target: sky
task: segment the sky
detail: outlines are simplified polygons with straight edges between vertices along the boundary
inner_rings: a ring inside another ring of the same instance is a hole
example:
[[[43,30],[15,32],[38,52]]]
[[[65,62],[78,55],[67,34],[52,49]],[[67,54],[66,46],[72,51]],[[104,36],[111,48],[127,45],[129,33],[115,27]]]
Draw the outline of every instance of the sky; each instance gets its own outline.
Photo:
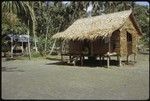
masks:
[[[148,5],[149,7],[149,2],[145,1],[139,1],[134,3],[137,3],[135,4],[144,5]]]
[[[149,2],[145,1],[136,1],[135,3],[139,5],[149,6]],[[88,11],[92,10],[92,6],[89,6],[87,10]],[[69,3],[69,1],[63,1],[64,4]]]
[[[144,5],[149,5],[149,2],[147,1],[138,1],[134,3],[137,3],[135,4]],[[63,3],[68,3],[68,1],[63,1]]]

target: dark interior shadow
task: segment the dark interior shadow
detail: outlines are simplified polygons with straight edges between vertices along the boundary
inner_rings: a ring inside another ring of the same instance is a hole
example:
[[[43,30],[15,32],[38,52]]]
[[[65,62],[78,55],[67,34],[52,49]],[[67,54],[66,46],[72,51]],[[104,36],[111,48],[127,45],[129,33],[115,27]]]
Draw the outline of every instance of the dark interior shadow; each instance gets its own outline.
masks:
[[[135,61],[127,61],[129,62],[125,61],[123,61],[121,62],[125,65],[132,65],[132,66],[137,62]]]
[[[70,64],[66,62],[57,61],[59,62],[49,63],[45,64],[48,65],[62,65],[69,66],[73,66],[73,64]]]
[[[60,61],[61,59],[56,58],[46,57],[46,59],[51,60],[55,60]]]
[[[19,69],[16,67],[12,67],[10,68],[6,67],[2,67],[2,72],[24,72],[24,71]]]
[[[94,61],[88,60],[84,60],[83,63],[82,67],[88,67],[92,68],[97,67],[107,67],[107,60],[100,60],[102,61],[98,60]],[[71,63],[63,62],[57,61],[59,62],[49,63],[45,64],[48,65],[58,65],[63,66],[61,65],[70,66],[75,66]],[[110,62],[110,66],[118,66],[119,64],[119,62],[115,60],[111,60]],[[81,66],[81,62],[79,60],[76,62],[76,66]]]
[[[9,61],[16,60],[16,58],[11,58],[9,57],[4,60]]]
[[[149,52],[143,52],[139,54],[145,55],[149,55]]]

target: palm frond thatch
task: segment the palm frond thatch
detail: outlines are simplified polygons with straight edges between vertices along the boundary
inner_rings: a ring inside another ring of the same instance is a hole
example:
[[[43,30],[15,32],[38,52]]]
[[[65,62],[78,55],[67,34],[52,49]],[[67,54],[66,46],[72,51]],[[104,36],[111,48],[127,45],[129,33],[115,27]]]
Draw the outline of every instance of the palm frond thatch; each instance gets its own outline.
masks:
[[[57,33],[52,37],[55,38],[60,38],[65,40],[68,39],[76,40],[77,39],[79,40],[88,39],[92,40],[98,37],[105,37],[111,34],[116,30],[122,27],[126,22],[129,18],[129,17],[132,13],[132,10],[127,10],[125,11],[118,12],[107,14],[106,14],[98,16],[91,17],[79,19],[76,21],[69,27],[63,32]]]

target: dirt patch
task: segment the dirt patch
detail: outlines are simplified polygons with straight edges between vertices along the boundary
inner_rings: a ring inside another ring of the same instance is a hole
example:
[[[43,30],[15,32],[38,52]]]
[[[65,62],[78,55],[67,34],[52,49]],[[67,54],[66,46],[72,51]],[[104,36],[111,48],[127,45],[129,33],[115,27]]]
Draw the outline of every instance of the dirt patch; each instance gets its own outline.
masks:
[[[64,64],[63,65],[60,61],[54,60],[43,59],[31,60],[32,61],[26,60],[2,61],[2,98],[5,99],[76,99],[86,99],[95,100],[93,99],[101,100],[105,99],[106,100],[144,100],[149,98],[149,55],[138,54],[137,57],[137,61],[134,65],[130,64],[119,67],[115,65],[108,68],[103,68],[99,66],[91,67],[93,66],[72,66]]]

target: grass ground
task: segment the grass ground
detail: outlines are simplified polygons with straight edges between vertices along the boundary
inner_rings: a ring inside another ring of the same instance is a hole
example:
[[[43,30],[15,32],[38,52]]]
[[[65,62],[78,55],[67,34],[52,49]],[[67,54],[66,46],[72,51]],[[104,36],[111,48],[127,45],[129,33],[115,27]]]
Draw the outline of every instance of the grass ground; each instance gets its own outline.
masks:
[[[138,100],[149,99],[149,55],[145,54],[141,54],[137,56],[137,63],[134,65],[125,65],[121,67],[115,66],[111,66],[107,68],[96,66],[92,68],[89,66],[72,66],[59,64],[60,62],[58,61],[60,57],[50,56],[52,57],[47,57],[47,59],[39,57],[30,61],[26,59],[15,60],[7,61],[2,61],[2,98],[5,99],[101,99],[101,100],[105,99],[134,100]]]

